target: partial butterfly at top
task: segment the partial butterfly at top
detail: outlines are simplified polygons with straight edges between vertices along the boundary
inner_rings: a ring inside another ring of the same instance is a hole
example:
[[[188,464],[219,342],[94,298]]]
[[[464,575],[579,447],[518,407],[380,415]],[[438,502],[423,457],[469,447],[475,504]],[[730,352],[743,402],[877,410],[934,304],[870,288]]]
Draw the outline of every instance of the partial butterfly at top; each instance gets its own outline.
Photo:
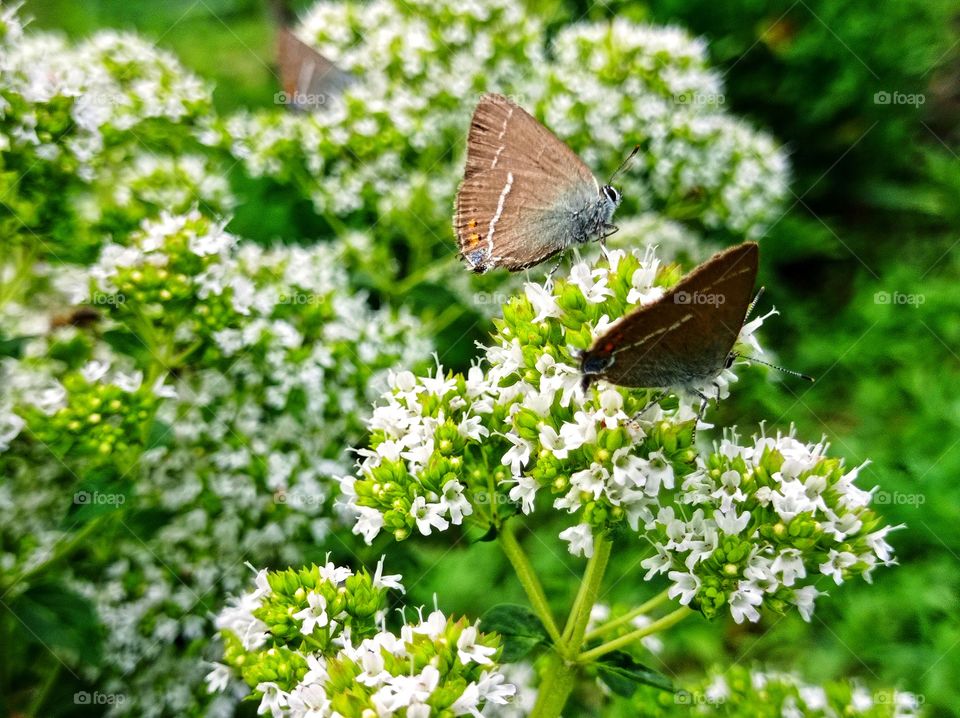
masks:
[[[707,398],[698,388],[713,380],[737,358],[733,348],[743,326],[759,295],[751,301],[758,268],[758,245],[750,241],[717,254],[690,273],[658,300],[638,308],[623,318],[596,340],[591,348],[580,356],[583,390],[587,390],[593,381],[600,378],[619,386],[686,390],[701,396],[701,415]],[[778,370],[813,381],[810,377],[771,365]]]
[[[590,170],[568,146],[517,104],[499,94],[483,96],[474,113],[467,141],[467,156],[464,177],[457,194],[454,221],[460,254],[471,270],[480,274],[498,266],[515,272],[534,266],[574,245],[605,238],[617,230],[610,221],[621,200],[621,193],[609,184],[601,186]]]
[[[288,27],[280,26],[278,33],[278,63],[284,95],[283,102],[295,110],[305,112],[314,112],[320,110],[333,99],[340,95],[353,80],[352,76],[339,68],[332,62],[301,40]]]

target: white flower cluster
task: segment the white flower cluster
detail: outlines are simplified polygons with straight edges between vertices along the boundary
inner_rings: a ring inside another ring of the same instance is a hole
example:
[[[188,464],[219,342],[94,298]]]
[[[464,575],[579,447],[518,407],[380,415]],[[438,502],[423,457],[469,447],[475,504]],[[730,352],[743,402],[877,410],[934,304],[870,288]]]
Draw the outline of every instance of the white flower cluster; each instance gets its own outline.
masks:
[[[670,595],[710,616],[729,610],[737,622],[759,620],[762,604],[782,612],[794,606],[809,620],[817,594],[815,573],[839,582],[893,562],[885,537],[889,530],[868,507],[870,494],[855,487],[856,470],[849,471],[820,444],[807,445],[790,436],[762,437],[744,446],[731,434],[714,453],[700,454],[690,440],[699,400],[696,394],[647,405],[656,389],[629,391],[602,383],[583,395],[575,355],[633,307],[658,299],[674,269],[662,267],[652,253],[610,251],[600,264],[579,263],[554,286],[527,283],[524,296],[511,300],[482,361],[464,376],[436,371],[425,378],[399,372],[370,419],[371,443],[360,455],[358,474],[340,479],[343,497],[356,518],[354,530],[369,542],[383,530],[402,540],[414,533],[426,535],[468,523],[487,531],[498,524],[505,504],[526,515],[546,506],[570,516],[573,524],[559,532],[573,554],[591,557],[597,533],[621,524],[651,543],[656,553],[645,561],[647,580],[663,572],[672,580]],[[766,316],[746,322],[737,341],[746,356],[762,353],[754,334]],[[737,375],[727,367],[703,391],[725,397]]]
[[[94,381],[138,390],[153,398],[148,421],[123,430],[150,440],[149,448],[126,477],[133,482],[125,506],[136,506],[139,518],[116,536],[108,564],[79,572],[69,583],[93,601],[108,630],[104,684],[123,692],[128,700],[112,708],[115,714],[159,715],[188,713],[209,700],[198,689],[203,675],[203,654],[180,648],[210,634],[206,606],[242,585],[244,560],[300,562],[307,548],[329,537],[332,524],[330,477],[349,470],[346,452],[364,433],[363,419],[392,367],[416,365],[428,355],[419,323],[404,311],[371,308],[367,296],[351,292],[339,249],[331,246],[261,248],[241,241],[195,211],[148,221],[124,244],[106,244],[96,265],[83,270],[51,268],[52,282],[70,291],[70,298],[47,287],[37,306],[91,303],[99,329],[125,338],[138,364],[76,327],[50,328],[49,314],[39,319],[12,304],[4,306],[3,329],[14,333],[33,326],[41,336],[24,344],[24,359],[3,361],[4,401],[0,419],[0,465],[20,466],[33,440],[23,436],[25,406],[36,413],[35,426],[55,439],[74,418],[62,413],[71,393],[61,380],[66,367],[47,356],[89,351],[92,359],[75,372]],[[6,482],[0,502],[6,525],[27,531],[38,543],[29,556],[3,554],[7,567],[36,564],[62,536],[63,491],[53,489],[74,477],[40,445],[18,475],[25,484]],[[186,357],[163,387],[141,378],[178,355]],[[77,435],[103,444],[102,434],[87,426],[88,408]],[[125,412],[135,423],[137,405],[123,400]],[[210,710],[230,703],[222,696]],[[68,469],[84,474],[68,457]]]
[[[44,128],[37,125],[38,113],[18,113],[12,118],[15,123],[9,130],[11,145],[24,144],[33,146],[39,156],[50,161],[66,150],[77,162],[76,172],[88,180],[93,179],[97,155],[112,141],[105,136],[104,130],[129,131],[147,120],[164,119],[176,124],[192,118],[200,111],[210,108],[210,90],[198,77],[188,74],[173,56],[134,34],[103,31],[73,47],[62,36],[32,32],[13,44],[3,46],[0,58],[4,94],[16,94],[28,103],[42,107],[61,100],[69,105],[69,137],[61,144],[43,132]]]
[[[198,204],[210,215],[224,214],[235,204],[222,160],[228,159],[203,147],[196,139],[201,118],[212,114],[210,87],[185,69],[174,57],[135,35],[104,30],[75,45],[58,35],[47,33],[20,33],[16,9],[4,11],[5,23],[16,27],[17,42],[0,42],[0,149],[4,154],[5,179],[0,180],[5,206],[16,220],[14,242],[31,248],[34,254],[61,262],[90,263],[108,234],[118,241],[144,218],[165,210],[181,213]]]
[[[692,603],[708,613],[727,602],[735,622],[760,620],[759,607],[770,602],[796,606],[803,619],[810,621],[820,591],[813,585],[818,574],[829,578],[838,585],[852,576],[861,575],[868,581],[876,566],[894,564],[892,547],[884,540],[893,527],[879,525],[879,518],[868,509],[872,495],[854,485],[860,468],[846,469],[840,460],[828,458],[826,444],[804,444],[791,435],[761,436],[745,446],[733,432],[719,443],[716,452],[685,478],[673,505],[666,505],[645,519],[646,532],[657,553],[643,562],[647,579],[666,572],[672,583],[669,594],[686,606]]]
[[[651,407],[643,420],[629,421],[643,404],[624,390],[610,388],[584,396],[579,387],[580,373],[572,354],[588,345],[626,311],[662,296],[663,288],[656,284],[661,266],[652,253],[611,251],[597,267],[581,261],[554,288],[528,282],[524,298],[514,299],[505,310],[505,320],[481,363],[464,376],[444,374],[440,366],[432,376],[418,378],[408,371],[397,374],[369,422],[374,439],[370,448],[362,450],[358,476],[341,479],[342,494],[358,518],[354,530],[369,542],[384,528],[401,540],[415,529],[424,536],[471,518],[483,521],[491,517],[476,505],[494,501],[486,495],[500,491],[524,513],[533,512],[539,492],[554,493],[553,508],[580,516],[578,524],[560,533],[575,554],[591,555],[594,529],[605,525],[608,519],[626,519],[636,531],[640,518],[656,506],[662,491],[675,487],[673,462],[690,463],[689,432],[685,446],[663,438],[694,417],[698,398],[686,399],[668,420],[669,430],[659,426],[667,416],[657,407]],[[726,368],[717,380],[724,397],[736,375]],[[762,319],[745,325],[740,341],[749,341]]]
[[[419,609],[417,622],[405,622],[397,633],[386,630],[383,589],[404,590],[399,575],[384,576],[382,558],[373,577],[328,563],[316,572],[308,592],[293,579],[297,574],[286,571],[285,595],[276,595],[282,580],[261,570],[257,577],[257,588],[220,613],[216,622],[226,641],[225,663],[218,663],[206,678],[211,691],[224,691],[239,672],[260,700],[258,713],[280,718],[336,718],[347,715],[375,715],[382,718],[426,718],[438,711],[445,715],[490,715],[484,708],[507,704],[516,691],[493,662],[498,652],[497,642],[480,633],[476,625],[450,619],[437,609],[424,618]],[[322,642],[291,649],[289,637],[314,636],[321,630]],[[275,676],[275,680],[260,680],[264,675]],[[276,668],[275,659],[282,659],[282,668]]]

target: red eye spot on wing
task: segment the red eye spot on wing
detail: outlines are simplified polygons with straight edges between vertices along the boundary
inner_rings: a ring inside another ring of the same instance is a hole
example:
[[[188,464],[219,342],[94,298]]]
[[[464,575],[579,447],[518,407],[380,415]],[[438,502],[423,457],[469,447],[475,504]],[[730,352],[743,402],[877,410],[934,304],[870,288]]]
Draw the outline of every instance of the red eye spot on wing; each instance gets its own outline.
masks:
[[[612,342],[607,342],[603,347],[603,351],[606,353],[610,353],[614,350],[615,346],[616,345]]]

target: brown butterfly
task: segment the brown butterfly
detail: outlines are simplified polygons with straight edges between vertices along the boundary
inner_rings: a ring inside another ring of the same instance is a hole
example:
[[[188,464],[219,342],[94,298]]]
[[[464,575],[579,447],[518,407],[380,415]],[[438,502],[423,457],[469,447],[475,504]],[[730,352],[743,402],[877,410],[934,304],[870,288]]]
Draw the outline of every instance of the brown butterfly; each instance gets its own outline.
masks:
[[[677,388],[689,390],[705,398],[698,388],[713,379],[734,360],[732,351],[749,310],[758,268],[758,245],[750,242],[722,251],[695,269],[658,300],[633,311],[595,341],[592,347],[581,355],[580,362],[584,392],[596,378],[626,387]]]
[[[287,27],[280,27],[278,35],[278,63],[283,91],[277,95],[278,99],[295,110],[306,112],[318,111],[339,95],[352,81],[351,75],[345,72],[310,46],[303,42]]]
[[[472,271],[482,273],[496,267],[517,271],[536,265],[573,245],[607,237],[617,229],[610,221],[621,200],[620,192],[608,184],[601,186],[591,171],[569,147],[518,105],[502,95],[490,94],[483,97],[474,112],[467,141],[467,156],[464,177],[457,194],[454,221],[460,254]]]

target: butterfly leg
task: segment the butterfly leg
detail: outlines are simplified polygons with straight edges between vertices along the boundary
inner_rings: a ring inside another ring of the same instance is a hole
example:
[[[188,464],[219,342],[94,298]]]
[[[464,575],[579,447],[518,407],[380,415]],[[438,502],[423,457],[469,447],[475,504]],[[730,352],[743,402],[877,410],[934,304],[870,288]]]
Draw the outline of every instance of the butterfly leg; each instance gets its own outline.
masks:
[[[630,423],[636,423],[639,419],[647,410],[656,405],[669,394],[669,390],[662,390],[655,395],[650,399],[647,402],[642,409],[641,409],[630,419]]]
[[[619,227],[615,225],[611,224],[605,224],[602,229],[599,239],[600,243],[605,246],[606,239],[619,231]]]
[[[564,254],[565,253],[561,252],[556,263],[550,271],[547,276],[548,281],[550,280],[562,264],[564,258]]]
[[[696,389],[695,392],[700,399],[700,405],[698,409],[695,423],[692,434],[692,442],[695,442],[697,429],[704,416],[709,403],[709,398],[702,392]]]

